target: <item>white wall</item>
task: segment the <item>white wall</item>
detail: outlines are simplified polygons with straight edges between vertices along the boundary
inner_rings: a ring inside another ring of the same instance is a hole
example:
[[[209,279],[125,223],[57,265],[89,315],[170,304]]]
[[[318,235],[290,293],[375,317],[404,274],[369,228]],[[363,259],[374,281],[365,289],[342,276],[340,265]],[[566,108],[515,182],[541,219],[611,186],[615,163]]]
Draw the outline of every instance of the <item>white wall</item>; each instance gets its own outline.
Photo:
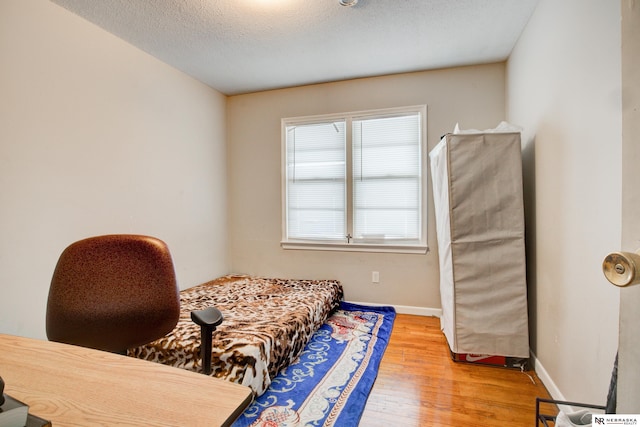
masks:
[[[428,148],[432,148],[444,133],[452,131],[457,121],[464,128],[492,128],[504,119],[504,63],[372,78],[309,86],[230,97],[228,101],[229,211],[232,268],[234,272],[260,275],[311,278],[334,278],[342,281],[346,300],[372,303],[393,304],[411,312],[433,313],[432,309],[440,309],[438,264],[433,205],[429,194],[428,241],[431,251],[425,255],[284,250],[280,247],[281,233],[281,147],[280,118],[422,104],[427,104]],[[371,284],[371,274],[374,270],[380,272],[380,285]]]
[[[0,6],[0,201],[0,332],[44,338],[46,302],[51,275],[60,252],[71,242],[93,235],[113,233],[150,234],[165,240],[172,252],[180,286],[189,287],[228,271],[226,224],[225,111],[226,97],[46,0],[1,0]]]
[[[524,127],[524,160],[530,300],[532,328],[532,347],[547,387],[555,397],[590,403],[605,404],[618,340],[618,291],[605,280],[601,270],[602,261],[608,252],[619,250],[621,227],[621,129],[620,3],[612,0],[541,0],[507,64],[507,112],[509,120]]]

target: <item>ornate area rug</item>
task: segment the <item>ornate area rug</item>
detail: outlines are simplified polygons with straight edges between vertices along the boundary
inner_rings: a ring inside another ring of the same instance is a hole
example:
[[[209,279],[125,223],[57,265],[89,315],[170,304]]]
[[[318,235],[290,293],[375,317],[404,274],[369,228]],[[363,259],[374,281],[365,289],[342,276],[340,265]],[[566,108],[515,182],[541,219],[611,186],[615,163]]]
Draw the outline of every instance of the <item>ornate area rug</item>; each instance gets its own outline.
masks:
[[[395,317],[395,310],[391,307],[371,307],[342,302],[340,307],[311,338],[298,360],[285,369],[274,379],[266,392],[254,401],[232,426],[237,427],[254,426],[258,427],[347,426],[357,426],[377,374],[379,365],[389,340]]]

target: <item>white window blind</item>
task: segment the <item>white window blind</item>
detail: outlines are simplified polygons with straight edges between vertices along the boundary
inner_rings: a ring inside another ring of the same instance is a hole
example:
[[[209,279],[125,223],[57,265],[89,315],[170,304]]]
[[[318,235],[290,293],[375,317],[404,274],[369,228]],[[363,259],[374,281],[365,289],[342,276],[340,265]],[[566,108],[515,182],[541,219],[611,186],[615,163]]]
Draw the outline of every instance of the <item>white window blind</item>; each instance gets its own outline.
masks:
[[[343,240],[346,234],[346,210],[345,191],[346,187],[345,152],[345,144],[346,134],[344,121],[337,122],[288,126],[286,129],[287,137],[287,233],[289,238],[307,239]]]
[[[424,180],[423,170],[425,145],[424,128],[426,106],[301,118],[283,119],[283,246],[296,248],[300,245],[320,245],[312,249],[329,249],[349,250],[354,247],[367,250],[377,247],[402,249],[401,246],[426,248]]]
[[[369,241],[400,240],[405,241],[419,241],[421,233],[421,159],[420,116],[416,113],[396,117],[360,119],[353,121],[353,235],[356,240]]]

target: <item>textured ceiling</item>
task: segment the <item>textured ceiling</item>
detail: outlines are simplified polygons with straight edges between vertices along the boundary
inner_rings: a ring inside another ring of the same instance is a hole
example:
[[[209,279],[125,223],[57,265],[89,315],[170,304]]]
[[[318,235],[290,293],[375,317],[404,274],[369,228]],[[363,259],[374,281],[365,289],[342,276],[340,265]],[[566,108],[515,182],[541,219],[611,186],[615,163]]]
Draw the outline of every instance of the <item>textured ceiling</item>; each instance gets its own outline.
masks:
[[[341,6],[338,0],[51,0],[193,77],[228,95],[316,83],[447,67],[501,61],[507,58],[539,0],[361,0],[353,7]]]

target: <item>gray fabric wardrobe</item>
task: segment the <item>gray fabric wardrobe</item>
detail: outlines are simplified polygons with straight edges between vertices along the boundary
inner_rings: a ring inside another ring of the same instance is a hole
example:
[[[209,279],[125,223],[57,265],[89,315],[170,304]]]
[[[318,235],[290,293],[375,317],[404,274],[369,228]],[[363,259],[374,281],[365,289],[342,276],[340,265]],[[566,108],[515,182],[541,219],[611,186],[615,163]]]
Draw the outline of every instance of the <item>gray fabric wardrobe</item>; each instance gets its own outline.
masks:
[[[519,132],[505,133],[479,132],[446,135],[430,153],[430,159],[438,243],[442,308],[441,326],[453,355],[461,354],[490,355],[529,359],[527,298],[525,260],[521,145]]]

